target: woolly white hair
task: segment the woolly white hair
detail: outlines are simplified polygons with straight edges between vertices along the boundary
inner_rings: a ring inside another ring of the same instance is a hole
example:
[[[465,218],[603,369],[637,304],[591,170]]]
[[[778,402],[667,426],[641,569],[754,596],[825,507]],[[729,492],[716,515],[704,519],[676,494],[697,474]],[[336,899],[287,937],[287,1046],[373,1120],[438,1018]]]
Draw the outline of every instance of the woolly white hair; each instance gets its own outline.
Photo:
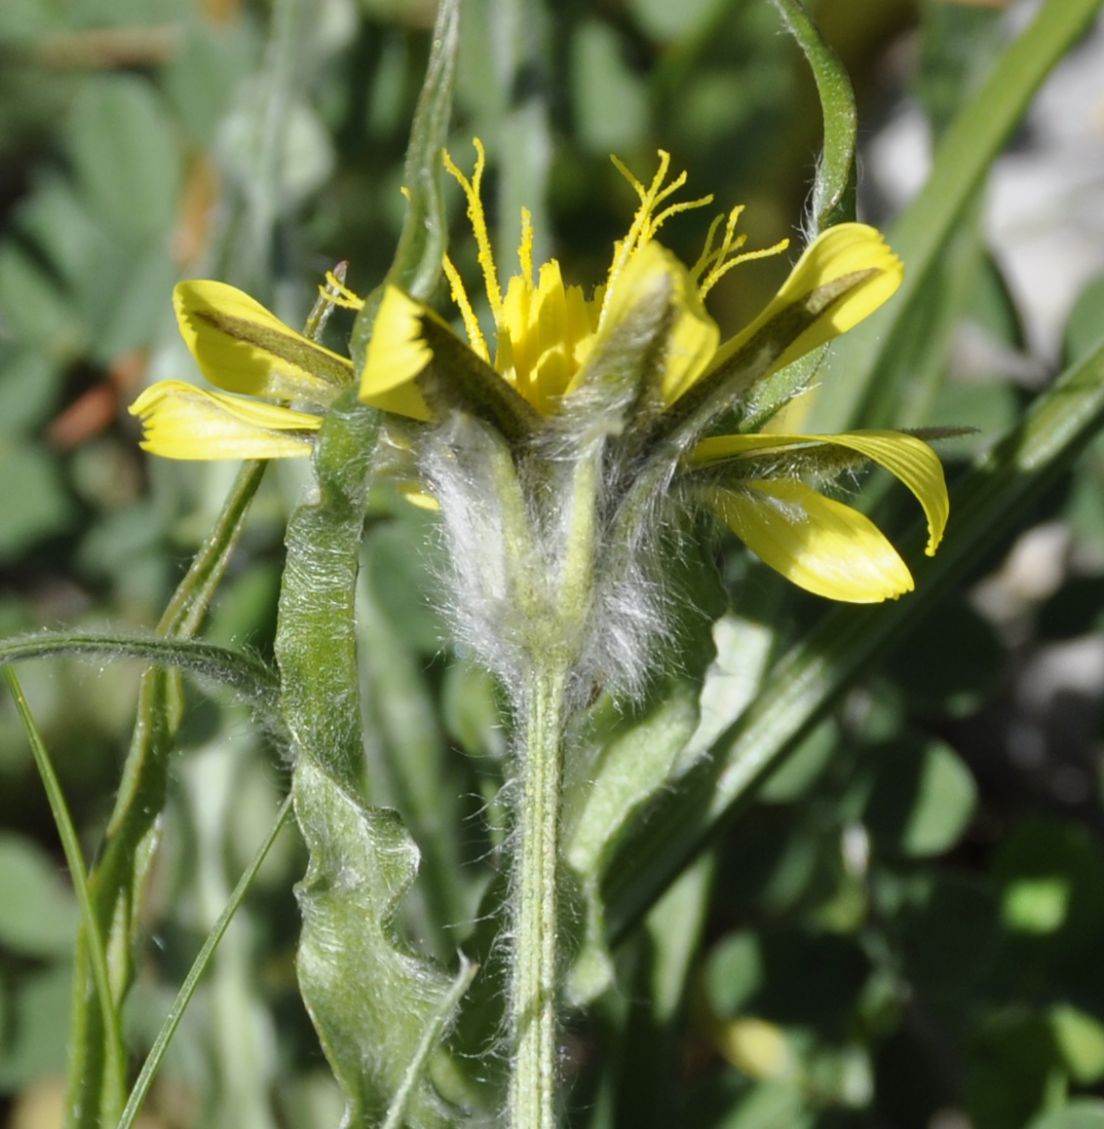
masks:
[[[655,543],[662,525],[660,505],[666,490],[657,490],[628,521],[620,511],[616,470],[605,471],[599,491],[597,529],[592,551],[593,589],[582,623],[569,623],[559,607],[559,590],[576,515],[571,482],[582,460],[602,460],[603,438],[592,434],[583,444],[566,442],[552,430],[514,462],[503,441],[485,425],[467,415],[452,414],[450,420],[428,433],[421,449],[420,467],[439,505],[449,561],[443,585],[443,609],[458,640],[501,680],[515,704],[519,703],[532,655],[558,647],[571,659],[571,695],[586,698],[597,685],[634,697],[644,689],[656,641],[666,636],[668,605]],[[504,505],[516,504],[523,515],[527,536],[521,539],[505,524]],[[514,499],[502,499],[504,467],[517,491]]]

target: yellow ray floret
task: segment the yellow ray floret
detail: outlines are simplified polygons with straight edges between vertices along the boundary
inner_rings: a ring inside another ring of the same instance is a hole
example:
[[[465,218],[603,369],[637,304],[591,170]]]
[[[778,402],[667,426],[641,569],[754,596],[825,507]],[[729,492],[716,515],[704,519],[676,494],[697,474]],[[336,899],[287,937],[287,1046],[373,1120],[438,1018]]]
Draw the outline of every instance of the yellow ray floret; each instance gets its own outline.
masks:
[[[445,166],[464,191],[495,331],[494,360],[456,266],[445,256],[444,268],[472,350],[544,416],[558,411],[563,397],[586,385],[586,362],[601,335],[614,334],[625,316],[658,287],[669,289],[672,320],[660,383],[663,401],[670,406],[703,377],[735,355],[763,326],[800,303],[800,316],[769,371],[782,367],[858,323],[895,292],[901,277],[900,263],[873,228],[851,223],[826,231],[803,255],[782,287],[755,321],[730,341],[719,346],[719,332],[701,302],[710,289],[736,265],[785,250],[787,239],[763,249],[743,251],[747,236],[736,232],[743,207],[736,207],[713,221],[701,256],[689,271],[653,239],[670,216],[709,204],[711,197],[668,203],[687,178],[684,172],[667,182],[671,157],[660,150],[658,170],[646,186],[614,157],[614,163],[636,192],[639,204],[626,237],[617,243],[605,283],[588,299],[578,287],[565,285],[557,261],[544,262],[533,281],[531,218],[524,212],[518,257],[520,270],[501,290],[480,194],[486,154],[477,139],[475,168],[469,180],[446,153]],[[404,384],[411,386],[425,366],[417,347],[419,318],[433,315],[409,299],[405,305],[396,297],[387,302],[375,326],[385,341],[370,354],[371,363],[361,382],[361,398],[368,402],[384,388],[397,392]],[[424,419],[423,411],[392,409]]]
[[[819,596],[850,603],[876,603],[905,594],[915,587],[909,570],[891,544],[866,516],[847,505],[823,496],[801,482],[782,480],[752,480],[739,489],[716,488],[706,491],[704,501],[761,560],[796,585]]]
[[[148,388],[129,408],[130,413],[139,417],[144,426],[143,449],[166,458],[194,460],[303,457],[311,453],[312,446],[308,436],[321,426],[321,417],[258,401],[208,391],[180,381],[162,381]]]
[[[717,368],[734,355],[765,326],[789,308],[804,303],[819,293],[837,295],[789,345],[774,362],[770,371],[779,370],[807,353],[846,332],[874,312],[895,293],[903,277],[903,266],[876,229],[860,223],[845,223],[825,231],[807,248],[779,290],[754,321],[722,346],[712,366]]]
[[[415,383],[415,379],[432,360],[432,351],[423,338],[422,318],[436,316],[395,286],[387,285],[376,316],[362,372],[358,398],[363,402],[393,413],[420,420],[431,418],[428,408]]]
[[[225,391],[275,399],[329,405],[341,389],[352,383],[352,362],[292,329],[253,298],[234,287],[218,281],[198,280],[179,283],[174,290],[173,299],[180,333],[206,379]]]
[[[942,465],[934,450],[919,438],[900,432],[887,430],[865,430],[828,435],[791,435],[757,434],[721,436],[707,439],[698,444],[690,456],[691,465],[703,465],[734,459],[749,459],[795,447],[812,448],[834,445],[852,450],[888,470],[911,491],[924,510],[928,528],[927,555],[934,555],[943,535],[949,515],[949,502]]]

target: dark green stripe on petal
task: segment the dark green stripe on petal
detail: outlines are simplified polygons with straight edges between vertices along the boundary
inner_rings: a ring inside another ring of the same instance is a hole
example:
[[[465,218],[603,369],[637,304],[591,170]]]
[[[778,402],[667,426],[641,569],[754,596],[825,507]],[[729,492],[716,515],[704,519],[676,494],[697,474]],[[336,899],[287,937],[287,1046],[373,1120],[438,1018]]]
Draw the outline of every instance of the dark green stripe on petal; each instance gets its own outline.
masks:
[[[279,400],[303,401],[327,406],[340,389],[352,383],[352,363],[289,327],[257,301],[235,287],[217,281],[197,280],[178,283],[174,290],[174,305],[181,334],[205,377],[216,386],[227,391]]]

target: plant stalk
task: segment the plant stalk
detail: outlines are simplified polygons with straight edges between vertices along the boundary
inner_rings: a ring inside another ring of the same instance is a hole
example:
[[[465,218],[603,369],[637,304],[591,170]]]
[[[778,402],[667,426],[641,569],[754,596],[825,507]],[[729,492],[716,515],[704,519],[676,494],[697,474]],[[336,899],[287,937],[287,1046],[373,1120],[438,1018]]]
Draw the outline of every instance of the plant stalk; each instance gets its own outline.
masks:
[[[522,789],[518,811],[518,853],[515,864],[514,964],[510,1003],[510,1023],[515,1055],[509,1094],[509,1125],[516,1129],[554,1129],[557,1122],[559,957],[558,950],[558,889],[559,829],[566,671],[554,661],[545,667],[534,662],[522,704],[525,745],[521,752]]]

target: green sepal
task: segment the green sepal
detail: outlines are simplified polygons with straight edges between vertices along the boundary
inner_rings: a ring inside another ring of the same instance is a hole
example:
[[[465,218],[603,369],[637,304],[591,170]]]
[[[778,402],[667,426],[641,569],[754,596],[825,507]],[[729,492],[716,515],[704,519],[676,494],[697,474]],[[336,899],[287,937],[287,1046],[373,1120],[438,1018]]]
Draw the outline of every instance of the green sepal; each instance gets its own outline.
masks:
[[[443,173],[442,152],[446,144],[451,110],[455,65],[459,42],[461,0],[439,0],[430,55],[411,130],[404,169],[404,182],[408,194],[406,213],[394,259],[383,282],[369,296],[354,322],[349,348],[358,375],[362,368],[385,284],[395,285],[422,303],[430,299],[440,277],[447,240],[447,219],[442,184]]]
[[[41,633],[10,638],[0,643],[0,665],[34,658],[69,656],[104,659],[136,659],[187,672],[205,681],[225,685],[269,710],[275,708],[278,689],[276,673],[258,657],[244,651],[187,639],[116,633],[65,633]]]
[[[839,58],[825,40],[800,0],[772,0],[787,29],[800,47],[812,71],[822,109],[824,132],[822,156],[817,168],[810,205],[814,225],[813,236],[836,224],[854,220],[855,212],[857,115],[853,91],[849,77]]]
[[[444,419],[452,411],[463,411],[488,423],[513,446],[528,439],[541,424],[540,414],[490,366],[479,357],[431,312],[425,311],[420,318],[423,339],[432,351],[433,359],[417,378],[418,387],[437,419]]]
[[[660,417],[648,447],[663,461],[682,455],[737,403],[750,398],[757,383],[767,375],[793,342],[868,279],[872,271],[857,271],[815,288],[802,298],[784,307],[722,364],[705,376]]]
[[[404,946],[392,925],[397,906],[416,876],[419,854],[395,811],[363,807],[320,768],[301,757],[292,782],[296,816],[311,856],[306,875],[295,889],[304,922],[297,961],[302,994],[348,1104],[344,1124],[353,1129],[373,1129],[384,1124],[421,1129],[444,1129],[457,1124],[457,1117],[428,1081],[437,1045],[459,996],[451,978]],[[471,976],[467,965],[461,972],[462,986]],[[398,1097],[403,1103],[397,1114],[389,1113]]]
[[[670,274],[657,273],[640,299],[600,334],[578,377],[578,387],[564,399],[563,414],[587,440],[604,435],[619,436],[628,424],[631,428],[617,446],[620,458],[627,462],[638,450],[653,423],[666,409],[661,389],[666,351],[674,318],[674,286]]]

